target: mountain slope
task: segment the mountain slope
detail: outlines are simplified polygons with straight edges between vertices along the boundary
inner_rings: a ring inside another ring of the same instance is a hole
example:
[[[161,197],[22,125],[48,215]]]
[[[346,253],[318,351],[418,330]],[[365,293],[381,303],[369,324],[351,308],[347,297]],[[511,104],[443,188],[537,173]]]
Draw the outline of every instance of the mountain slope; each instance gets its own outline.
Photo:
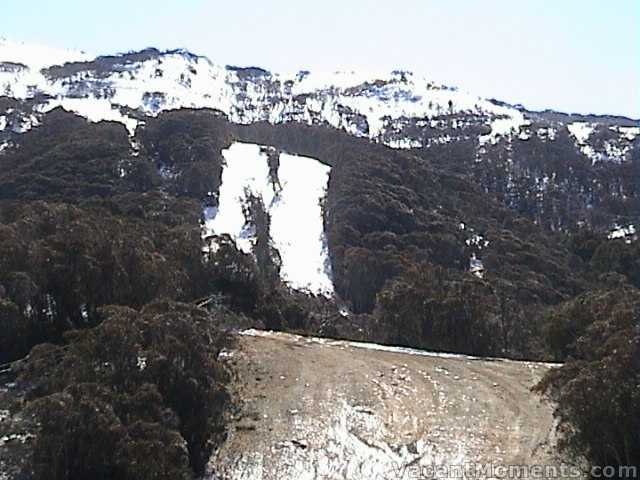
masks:
[[[13,450],[20,469],[32,444],[39,478],[93,478],[95,469],[144,469],[150,478],[185,478],[202,473],[212,448],[224,439],[227,374],[218,360],[230,357],[240,377],[235,386],[246,408],[213,466],[241,478],[258,476],[254,468],[264,467],[270,478],[322,476],[365,478],[403,468],[442,462],[557,462],[550,405],[540,405],[529,389],[550,365],[486,359],[492,357],[568,361],[538,388],[554,387],[561,424],[582,426],[570,439],[598,465],[620,460],[638,428],[626,405],[634,405],[638,381],[638,288],[640,284],[640,141],[637,124],[628,119],[527,111],[521,107],[476,98],[399,71],[386,74],[279,75],[257,68],[223,67],[185,51],[148,50],[106,57],[23,48],[3,42],[0,110],[0,361],[13,362],[2,373],[18,378],[18,390],[49,398],[38,415],[39,433],[6,409],[13,394],[0,395],[0,451]],[[239,340],[240,348],[219,356],[222,343],[201,346],[221,333],[256,328]],[[372,342],[368,345],[264,333],[266,329]],[[382,344],[458,354],[423,353]],[[162,344],[152,357],[146,351],[156,339]],[[602,431],[616,441],[602,447]],[[191,330],[195,319],[210,332]],[[174,415],[160,405],[170,398]],[[72,458],[76,474],[65,468]]]
[[[81,52],[57,52],[1,40],[0,49],[0,103],[0,152],[16,144],[16,135],[38,124],[45,113],[59,106],[95,122],[107,120],[123,123],[133,137],[136,128],[164,111],[186,108],[220,110],[232,123],[248,125],[259,123],[325,125],[399,149],[411,149],[421,156],[440,161],[443,168],[472,175],[485,191],[526,217],[553,230],[572,231],[585,224],[600,231],[613,231],[637,224],[640,204],[635,200],[640,131],[639,121],[620,117],[565,114],[552,111],[535,112],[494,100],[483,99],[453,88],[437,84],[406,71],[375,74],[352,72],[279,74],[255,67],[244,68],[217,65],[208,59],[183,50],[161,51],[154,49],[93,58]]]
[[[44,55],[22,54],[19,47],[3,42],[6,61],[37,59],[19,68],[33,76],[14,76],[8,65],[1,74],[8,96],[0,97],[0,162],[4,167],[2,198],[83,201],[76,192],[85,191],[102,198],[131,190],[184,197],[201,203],[202,236],[208,243],[204,255],[227,243],[226,234],[257,262],[259,273],[269,285],[285,278],[291,288],[311,287],[313,293],[331,293],[354,314],[377,314],[386,319],[386,340],[424,347],[477,351],[462,340],[472,337],[456,334],[454,343],[432,343],[429,328],[414,317],[407,330],[395,318],[407,292],[445,296],[448,310],[440,312],[442,319],[463,317],[456,325],[442,325],[444,332],[479,319],[492,330],[508,315],[524,319],[583,291],[604,271],[600,259],[606,253],[606,238],[633,243],[640,214],[640,138],[632,120],[528,111],[493,100],[480,99],[401,71],[373,77],[355,73],[281,75],[257,68],[224,67],[182,50],[162,52],[154,49],[92,59],[76,53],[52,56],[52,61],[74,60],[60,65],[43,65]],[[486,332],[481,353],[495,353],[513,342]],[[117,149],[103,150],[98,142],[89,148],[83,136],[95,136],[108,143],[117,136]],[[421,291],[425,279],[438,279],[442,292]],[[62,111],[61,106],[85,116],[95,129]],[[70,141],[58,150],[49,148],[63,132]],[[282,309],[275,308],[272,313],[274,329],[282,324]],[[536,337],[537,320],[518,335]],[[240,145],[249,143],[252,155],[233,155]],[[585,233],[593,236],[586,247],[578,245]],[[85,175],[90,187],[74,183]],[[67,120],[78,135],[64,131]],[[512,301],[518,308],[505,308]]]

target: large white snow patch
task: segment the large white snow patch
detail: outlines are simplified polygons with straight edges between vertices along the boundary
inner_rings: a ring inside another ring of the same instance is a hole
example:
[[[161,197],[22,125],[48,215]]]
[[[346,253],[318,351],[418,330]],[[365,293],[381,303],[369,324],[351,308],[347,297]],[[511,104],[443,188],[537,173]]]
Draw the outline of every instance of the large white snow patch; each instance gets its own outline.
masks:
[[[270,234],[275,248],[279,251],[282,261],[281,276],[292,288],[307,289],[315,293],[332,294],[333,287],[328,271],[328,257],[324,233],[321,202],[324,197],[330,168],[312,158],[286,154],[281,154],[278,175],[280,186],[275,186],[269,176],[268,157],[257,144],[236,143],[223,152],[226,163],[223,169],[218,206],[205,209],[205,229],[207,234],[229,234],[236,242],[239,248],[248,254],[252,251],[255,233],[246,223],[243,211],[243,202],[248,192],[261,198],[271,218]]]
[[[278,177],[282,188],[271,211],[271,231],[274,242],[282,257],[282,271],[284,279],[298,288],[307,288],[313,291],[328,293],[334,288],[328,274],[329,264],[324,231],[321,202],[325,195],[330,168],[315,159],[287,154],[281,154]]]

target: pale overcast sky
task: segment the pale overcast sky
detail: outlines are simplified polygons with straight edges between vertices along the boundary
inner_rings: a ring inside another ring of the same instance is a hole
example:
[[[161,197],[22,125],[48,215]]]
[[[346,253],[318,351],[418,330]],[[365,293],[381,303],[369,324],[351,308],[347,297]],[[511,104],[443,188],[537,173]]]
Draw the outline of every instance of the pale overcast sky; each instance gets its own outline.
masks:
[[[243,66],[259,66],[276,71],[359,69],[376,71],[402,68],[415,71],[432,79],[480,95],[522,104],[533,109],[552,108],[563,111],[586,113],[611,113],[640,118],[640,0],[400,0],[379,2],[375,0],[238,0],[234,1],[198,0],[167,1],[157,0],[110,0],[95,2],[84,0],[2,0],[0,34],[10,39],[83,50],[103,54],[155,46],[162,49],[181,47],[208,56],[213,62]]]

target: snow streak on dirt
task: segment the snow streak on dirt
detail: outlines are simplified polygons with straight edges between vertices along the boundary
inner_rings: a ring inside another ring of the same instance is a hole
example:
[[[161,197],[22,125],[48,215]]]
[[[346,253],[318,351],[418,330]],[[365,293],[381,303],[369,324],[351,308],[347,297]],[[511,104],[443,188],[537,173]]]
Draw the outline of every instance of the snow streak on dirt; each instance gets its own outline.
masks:
[[[552,365],[538,363],[479,358],[297,336],[288,334],[250,330],[240,335],[238,348],[226,357],[236,372],[235,394],[242,402],[241,411],[234,420],[231,436],[210,463],[224,478],[253,480],[300,479],[323,479],[360,480],[421,478],[422,467],[462,467],[472,464],[515,465],[561,465],[555,450],[555,427],[550,406],[528,390]]]

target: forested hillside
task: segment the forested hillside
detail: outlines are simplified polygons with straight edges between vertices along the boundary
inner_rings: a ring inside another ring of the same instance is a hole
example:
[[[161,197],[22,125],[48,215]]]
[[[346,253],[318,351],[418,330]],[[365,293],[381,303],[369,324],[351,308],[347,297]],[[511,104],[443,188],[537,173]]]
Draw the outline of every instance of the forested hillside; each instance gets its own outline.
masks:
[[[638,430],[640,353],[639,248],[633,234],[610,233],[610,224],[632,225],[638,220],[637,142],[628,163],[592,163],[561,131],[552,143],[533,137],[520,143],[487,145],[481,157],[467,140],[400,151],[323,125],[269,124],[235,125],[217,110],[177,110],[146,118],[132,137],[122,123],[93,123],[58,108],[42,116],[39,127],[14,135],[0,153],[0,361],[6,363],[24,393],[24,408],[40,425],[30,466],[39,479],[187,478],[201,474],[212,450],[224,439],[224,417],[232,403],[225,386],[229,375],[217,357],[230,340],[226,333],[249,326],[486,356],[565,361],[565,365],[548,376],[539,387],[559,402],[557,414],[569,426],[566,445],[596,462],[638,463],[640,456]],[[280,279],[278,253],[272,247],[269,217],[259,197],[246,204],[245,214],[255,233],[254,253],[245,253],[223,232],[203,238],[203,209],[217,206],[225,163],[222,152],[235,142],[251,142],[284,152],[312,157],[331,167],[327,191],[322,203],[324,227],[335,295],[331,297],[294,290]]]

